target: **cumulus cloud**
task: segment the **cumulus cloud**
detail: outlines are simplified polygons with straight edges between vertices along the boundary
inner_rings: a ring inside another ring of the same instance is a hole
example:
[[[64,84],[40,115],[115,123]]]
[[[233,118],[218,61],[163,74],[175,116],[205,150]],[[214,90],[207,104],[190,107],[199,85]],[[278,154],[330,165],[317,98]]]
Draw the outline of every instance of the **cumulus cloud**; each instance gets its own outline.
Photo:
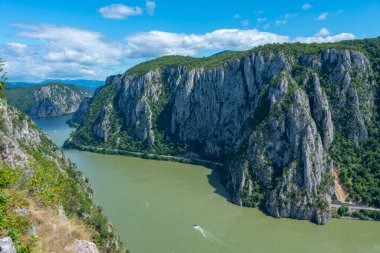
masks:
[[[28,28],[28,30],[17,33],[15,36],[39,39],[44,43],[44,48],[47,52],[44,58],[46,61],[59,62],[64,62],[75,61],[86,65],[107,64],[115,63],[115,59],[122,53],[121,47],[115,44],[106,43],[101,40],[103,36],[101,33],[63,26],[38,25],[34,26],[26,26],[22,25],[15,25],[20,28]]]
[[[222,29],[200,34],[173,33],[161,31],[152,31],[132,34],[128,36],[121,42],[107,42],[101,33],[65,26],[17,24],[17,28],[21,30],[14,35],[14,40],[0,47],[0,54],[6,61],[6,68],[11,79],[27,81],[61,78],[73,78],[103,79],[108,75],[124,71],[132,60],[136,62],[165,55],[189,55],[193,56],[210,52],[226,50],[246,50],[261,45],[270,43],[299,42],[309,43],[316,42],[332,42],[356,38],[352,33],[344,33],[333,35],[326,28],[322,29],[312,37],[300,37],[294,38],[273,33],[260,31],[256,29]],[[17,37],[32,39],[32,44],[22,44],[17,41]]]
[[[332,33],[326,28],[322,28],[319,32],[314,35],[317,36],[324,36],[329,35]]]
[[[89,31],[71,27],[46,25],[33,25],[17,24],[16,27],[22,30],[14,35],[17,37],[26,37],[30,39],[35,39],[41,43],[31,45],[27,45],[14,42],[9,43],[4,47],[0,51],[6,61],[8,73],[13,76],[17,76],[24,79],[32,78],[36,79],[40,79],[62,77],[75,77],[73,76],[92,78],[103,77],[99,69],[112,67],[119,64],[124,53],[122,44],[118,43],[107,43],[102,40],[103,35],[97,32]]]
[[[324,12],[320,14],[316,19],[319,21],[326,20],[329,14],[328,12]]]
[[[203,34],[187,34],[171,33],[159,31],[153,31],[131,35],[126,38],[127,44],[127,54],[131,57],[153,57],[157,56],[178,54],[183,55],[194,55],[205,50],[223,50],[227,49],[236,50],[244,50],[268,43],[279,43],[289,41],[289,37],[266,32],[261,32],[255,29],[250,30],[228,29],[222,29]]]
[[[147,0],[146,3],[146,9],[148,14],[152,16],[154,15],[156,7],[156,3],[153,1],[151,1]]]
[[[104,18],[113,19],[123,19],[129,16],[136,16],[141,15],[143,11],[141,7],[138,6],[132,7],[121,4],[113,4],[111,5],[105,6],[100,8],[99,11]],[[155,4],[154,2],[147,1],[147,7],[148,13],[153,10],[154,13]],[[148,9],[148,2],[150,3],[150,9]],[[151,5],[154,4],[154,7]]]
[[[232,17],[235,19],[240,19],[241,18],[240,14],[236,14]]]
[[[11,42],[9,43],[6,44],[6,45],[14,50],[14,51],[19,52],[23,52],[28,46],[26,44]]]
[[[355,39],[355,38],[354,34],[350,33],[343,33],[339,34],[330,36],[322,36],[302,37],[298,37],[294,40],[297,42],[308,43],[319,43],[332,42],[336,42],[344,40],[350,40]]]
[[[258,18],[257,21],[259,22],[263,22],[267,20],[267,18]]]
[[[311,8],[312,6],[308,3],[306,3],[302,5],[302,9],[305,10],[307,10]]]

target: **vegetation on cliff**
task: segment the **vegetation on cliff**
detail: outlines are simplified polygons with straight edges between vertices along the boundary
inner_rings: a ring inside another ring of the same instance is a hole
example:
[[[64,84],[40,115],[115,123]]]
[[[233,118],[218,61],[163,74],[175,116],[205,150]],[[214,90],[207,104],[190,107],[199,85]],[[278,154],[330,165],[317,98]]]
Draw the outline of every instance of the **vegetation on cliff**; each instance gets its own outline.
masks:
[[[4,92],[5,97],[10,105],[14,106],[23,112],[28,114],[33,117],[43,117],[58,116],[75,112],[78,108],[81,101],[86,97],[90,96],[89,90],[80,86],[64,84],[64,83],[53,82],[40,85],[24,87],[8,87]]]
[[[0,204],[0,235],[11,237],[16,247],[18,252],[30,252],[34,250],[63,252],[68,250],[64,248],[75,240],[84,239],[94,241],[101,252],[125,252],[122,244],[114,229],[102,212],[101,208],[93,204],[92,197],[93,193],[87,180],[68,159],[61,149],[56,146],[44,133],[35,126],[30,117],[10,106],[0,97]],[[56,223],[54,231],[51,222]],[[56,233],[54,239],[50,233]]]
[[[208,57],[198,58],[175,56],[166,56],[140,64],[128,70],[122,75],[111,77],[104,87],[99,88],[84,115],[83,122],[67,142],[66,146],[90,148],[94,146],[103,149],[174,155],[183,155],[226,162],[226,182],[237,204],[251,206],[261,206],[275,216],[300,218],[317,217],[323,224],[329,215],[328,201],[333,191],[332,166],[337,167],[341,181],[347,193],[347,200],[379,207],[380,172],[379,147],[379,86],[380,38],[335,43],[315,44],[288,43],[262,46],[243,52],[227,52]],[[312,173],[301,180],[303,173]],[[300,170],[305,165],[305,172]]]

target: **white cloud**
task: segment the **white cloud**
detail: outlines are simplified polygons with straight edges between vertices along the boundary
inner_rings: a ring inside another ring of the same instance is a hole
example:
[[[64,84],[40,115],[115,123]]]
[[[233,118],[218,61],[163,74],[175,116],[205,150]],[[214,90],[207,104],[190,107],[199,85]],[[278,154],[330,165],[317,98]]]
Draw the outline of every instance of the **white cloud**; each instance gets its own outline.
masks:
[[[136,16],[141,15],[143,11],[141,7],[137,6],[133,7],[131,7],[121,4],[114,4],[106,6],[100,8],[99,11],[104,18],[113,19],[123,19],[129,16]],[[148,6],[148,2],[150,1],[147,1],[147,8]],[[155,2],[150,2],[153,3]]]
[[[263,28],[266,30],[267,29],[270,27],[270,24],[265,24]]]
[[[257,21],[259,22],[263,22],[267,20],[267,18],[258,18]]]
[[[71,27],[46,25],[33,25],[17,24],[16,27],[23,30],[21,32],[14,34],[18,37],[26,37],[41,42],[33,45],[27,45],[13,42],[8,44],[0,52],[4,56],[10,76],[17,76],[25,79],[29,78],[40,79],[55,78],[60,76],[65,77],[66,75],[72,77],[76,76],[90,78],[103,78],[101,69],[106,69],[111,68],[120,64],[124,52],[122,44],[118,43],[107,43],[102,40],[103,35],[97,32],[89,31]]]
[[[200,34],[173,33],[160,31],[153,31],[138,33],[127,36],[123,42],[106,42],[101,33],[71,27],[47,25],[33,25],[19,24],[15,26],[21,30],[15,34],[14,40],[0,47],[0,53],[6,62],[6,68],[12,80],[34,81],[46,79],[67,78],[103,79],[110,74],[119,73],[125,70],[131,61],[136,62],[165,55],[196,55],[225,50],[245,50],[268,43],[301,42],[309,43],[316,42],[332,42],[356,38],[352,33],[343,33],[332,36],[326,28],[321,29],[315,36],[293,38],[286,36],[254,29],[222,29]],[[22,44],[17,41],[18,36],[32,40],[31,44]],[[269,28],[268,23],[264,29]]]
[[[350,33],[343,33],[335,35],[329,36],[320,37],[322,36],[306,37],[298,37],[294,40],[297,42],[308,43],[317,43],[332,42],[336,42],[344,40],[350,40],[355,39],[355,35],[354,35]]]
[[[242,26],[246,27],[249,26],[250,23],[248,19],[243,20],[241,22]]]
[[[323,21],[321,20],[326,20],[329,14],[328,12],[324,12],[320,14],[316,19],[316,20]]]
[[[33,27],[21,25],[15,25],[20,28],[28,28],[28,30],[16,34],[16,36],[40,39],[45,44],[44,48],[48,51],[44,57],[44,59],[48,61],[57,62],[61,61],[64,62],[73,61],[88,65],[103,64],[111,64],[115,62],[115,58],[120,55],[122,51],[117,44],[113,45],[109,43],[105,43],[100,39],[104,36],[101,33],[63,26],[37,25]]]
[[[290,41],[289,37],[266,32],[261,32],[255,29],[250,30],[228,29],[222,29],[203,34],[185,34],[171,33],[159,31],[153,31],[135,34],[126,38],[127,44],[127,55],[131,57],[155,57],[165,55],[195,55],[201,51],[214,50],[224,50],[228,49],[235,50],[246,50],[261,45],[271,43],[280,43]]]
[[[295,13],[286,13],[282,19],[279,19],[275,21],[276,25],[283,25],[287,23],[289,19],[295,16],[297,16],[297,14]]]
[[[156,3],[153,1],[151,1],[147,0],[146,3],[146,9],[148,14],[152,16],[154,15],[156,7]]]
[[[315,42],[319,43],[326,42],[334,42],[344,40],[355,39],[354,35],[350,33],[343,33],[335,35],[327,36],[328,29],[322,30],[323,36],[317,35],[310,37],[302,37],[290,38],[290,37],[267,32],[262,32],[255,29],[248,30],[230,29],[222,29],[203,34],[193,34],[173,33],[158,31],[152,31],[143,33],[139,33],[126,37],[127,44],[126,47],[126,52],[129,57],[138,58],[151,58],[166,55],[196,55],[201,52],[207,51],[228,50],[246,50],[261,45],[270,43],[299,42],[310,43]]]
[[[283,25],[287,23],[287,20],[285,19],[283,20],[276,20],[276,25]]]
[[[11,43],[7,43],[6,45],[14,50],[18,52],[21,52],[25,50],[28,46],[25,44],[18,43],[14,42],[9,42]]]
[[[240,19],[241,18],[240,14],[236,14],[232,17],[235,19]]]
[[[324,36],[329,35],[332,33],[326,28],[322,28],[319,32],[314,35],[317,36]]]
[[[311,8],[312,6],[308,3],[306,3],[302,5],[302,9],[305,10],[307,10]]]

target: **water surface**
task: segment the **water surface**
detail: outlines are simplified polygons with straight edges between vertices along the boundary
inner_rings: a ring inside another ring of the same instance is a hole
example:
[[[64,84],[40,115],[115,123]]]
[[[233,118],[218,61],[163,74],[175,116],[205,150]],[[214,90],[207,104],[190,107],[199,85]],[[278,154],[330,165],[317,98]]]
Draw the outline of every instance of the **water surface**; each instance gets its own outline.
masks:
[[[267,216],[256,209],[240,207],[229,202],[227,193],[221,184],[219,173],[204,167],[170,162],[149,160],[127,157],[97,154],[73,150],[66,150],[67,155],[77,164],[79,169],[89,178],[95,193],[95,201],[103,207],[106,214],[117,229],[123,240],[127,242],[128,249],[135,253],[204,253],[225,252],[244,253],[248,252],[261,253],[364,253],[380,253],[380,222],[340,220],[334,219],[322,227],[307,221],[301,221],[289,219],[277,219]],[[65,123],[67,117],[37,120],[38,125],[60,146],[69,135],[71,130]],[[192,226],[196,223],[203,229],[203,233]]]

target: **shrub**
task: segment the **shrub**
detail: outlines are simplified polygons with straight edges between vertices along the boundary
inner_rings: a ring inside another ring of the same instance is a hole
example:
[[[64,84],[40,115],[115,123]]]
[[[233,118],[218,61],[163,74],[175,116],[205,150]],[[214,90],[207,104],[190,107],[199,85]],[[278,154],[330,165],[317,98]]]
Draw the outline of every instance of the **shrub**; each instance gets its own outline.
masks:
[[[350,216],[349,210],[348,206],[342,205],[340,208],[339,206],[338,213],[341,217],[342,216]]]

